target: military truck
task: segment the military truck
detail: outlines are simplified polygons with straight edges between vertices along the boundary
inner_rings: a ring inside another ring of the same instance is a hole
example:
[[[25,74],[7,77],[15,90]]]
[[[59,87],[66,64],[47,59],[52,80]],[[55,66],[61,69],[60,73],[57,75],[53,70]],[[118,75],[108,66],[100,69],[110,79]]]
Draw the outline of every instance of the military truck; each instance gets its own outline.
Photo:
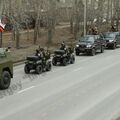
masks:
[[[5,50],[7,49],[1,48],[0,49],[0,89],[3,89],[1,90],[9,88],[11,82],[11,78],[13,78],[13,63],[11,59],[10,53],[7,51]]]

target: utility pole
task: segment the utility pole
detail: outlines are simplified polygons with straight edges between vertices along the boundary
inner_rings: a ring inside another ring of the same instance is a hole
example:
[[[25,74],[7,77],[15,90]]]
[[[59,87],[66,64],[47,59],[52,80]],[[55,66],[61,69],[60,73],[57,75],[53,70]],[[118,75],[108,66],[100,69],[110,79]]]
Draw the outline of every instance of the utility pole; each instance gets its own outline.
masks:
[[[95,0],[91,0],[91,4],[92,14],[92,23],[95,17],[94,13],[95,15],[94,9],[95,11]]]
[[[87,31],[86,32],[87,19],[87,0],[84,0],[84,37],[86,35]]]
[[[113,24],[113,0],[111,0],[111,24]]]

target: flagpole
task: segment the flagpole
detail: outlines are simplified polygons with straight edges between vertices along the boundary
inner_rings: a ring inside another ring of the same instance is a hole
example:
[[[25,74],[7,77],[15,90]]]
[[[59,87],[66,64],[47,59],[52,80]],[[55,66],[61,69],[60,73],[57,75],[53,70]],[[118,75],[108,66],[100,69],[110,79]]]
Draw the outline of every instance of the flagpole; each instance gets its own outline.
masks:
[[[87,31],[86,30],[87,18],[87,0],[85,0],[84,3],[84,36],[85,36]]]
[[[1,18],[0,20],[0,49],[2,46],[2,40],[3,42],[2,33],[4,32],[5,28],[4,20],[3,22]]]
[[[2,32],[0,30],[0,49],[2,46]],[[0,18],[0,22],[1,24],[1,20]]]
[[[0,32],[0,49],[2,46],[2,32]]]

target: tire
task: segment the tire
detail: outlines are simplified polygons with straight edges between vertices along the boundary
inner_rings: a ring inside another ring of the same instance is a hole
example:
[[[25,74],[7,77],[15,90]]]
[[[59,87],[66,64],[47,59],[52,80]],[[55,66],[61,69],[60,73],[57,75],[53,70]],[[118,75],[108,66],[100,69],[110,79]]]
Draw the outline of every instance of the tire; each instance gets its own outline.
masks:
[[[68,59],[64,58],[62,64],[63,62],[63,66],[67,66],[68,62],[67,64],[67,60]]]
[[[43,69],[41,65],[38,65],[36,68],[36,72],[37,74],[41,74],[43,71]]]
[[[52,62],[53,66],[56,66],[57,64],[56,60],[53,58]]]
[[[104,47],[102,45],[101,49],[101,53],[104,53]]]
[[[80,53],[78,52],[76,52],[76,56],[79,56]]]
[[[114,49],[116,49],[116,43],[114,43],[113,48]]]
[[[46,71],[51,71],[52,67],[52,66],[50,62],[48,62],[46,67]]]
[[[0,81],[0,89],[4,90],[2,89],[8,89],[10,85],[11,81],[11,76],[9,72],[7,71],[3,71],[1,80]]]
[[[24,71],[27,75],[28,74],[30,73],[30,70],[27,64],[26,66],[25,64]]]
[[[95,56],[96,52],[95,48],[94,47],[91,51],[91,56]]]
[[[70,63],[73,64],[75,63],[75,57],[73,56],[72,55]]]

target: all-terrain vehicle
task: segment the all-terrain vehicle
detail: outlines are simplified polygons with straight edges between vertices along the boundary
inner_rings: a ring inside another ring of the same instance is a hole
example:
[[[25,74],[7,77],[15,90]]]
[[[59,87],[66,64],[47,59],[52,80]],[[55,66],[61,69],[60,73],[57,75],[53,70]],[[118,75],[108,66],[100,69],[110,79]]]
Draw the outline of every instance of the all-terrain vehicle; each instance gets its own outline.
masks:
[[[11,78],[13,78],[13,63],[11,59],[10,53],[5,50],[7,49],[1,48],[0,49],[0,89],[8,89],[10,85],[11,81]]]
[[[41,74],[43,72],[50,71],[52,67],[50,59],[51,58],[47,56],[43,58],[35,55],[31,56],[28,56],[26,60],[24,70],[26,74],[28,74],[33,70],[36,72],[34,73]]]
[[[59,63],[64,66],[68,65],[69,64],[74,64],[75,62],[75,57],[73,52],[74,52],[70,47],[67,51],[63,50],[58,50],[54,51],[53,59],[52,60],[52,64],[55,66]]]

